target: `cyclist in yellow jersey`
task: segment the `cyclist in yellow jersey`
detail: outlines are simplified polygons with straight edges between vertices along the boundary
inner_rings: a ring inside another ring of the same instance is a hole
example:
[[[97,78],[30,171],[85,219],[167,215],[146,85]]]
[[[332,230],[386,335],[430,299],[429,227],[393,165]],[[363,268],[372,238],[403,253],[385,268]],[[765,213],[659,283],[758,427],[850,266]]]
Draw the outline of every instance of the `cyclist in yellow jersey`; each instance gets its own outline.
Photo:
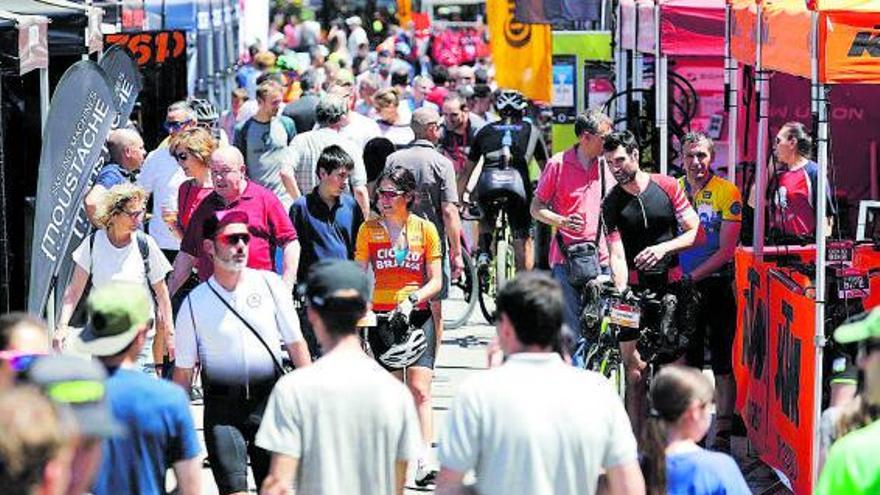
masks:
[[[430,222],[410,212],[418,188],[413,174],[403,167],[390,167],[379,177],[377,190],[379,217],[367,221],[360,227],[356,241],[355,260],[366,270],[371,267],[376,280],[371,305],[376,313],[387,316],[386,322],[369,331],[369,342],[377,361],[401,379],[406,375],[405,381],[415,400],[425,447],[418,466],[415,481],[419,487],[432,485],[437,471],[427,468],[425,460],[433,438],[432,420],[431,387],[436,349],[433,324],[430,311],[430,301],[441,289],[442,277],[440,240],[436,227]],[[394,330],[391,321],[405,321],[409,330],[404,333]]]

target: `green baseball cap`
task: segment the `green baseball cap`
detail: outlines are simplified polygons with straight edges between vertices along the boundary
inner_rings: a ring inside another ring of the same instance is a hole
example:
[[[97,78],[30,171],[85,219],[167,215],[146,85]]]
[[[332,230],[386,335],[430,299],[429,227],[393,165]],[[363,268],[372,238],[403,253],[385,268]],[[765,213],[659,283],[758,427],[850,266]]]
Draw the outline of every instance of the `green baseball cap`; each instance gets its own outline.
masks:
[[[122,351],[133,341],[141,327],[151,319],[151,307],[148,294],[142,285],[130,283],[114,282],[93,291],[87,301],[89,321],[74,344],[78,350],[96,356],[112,356]]]
[[[834,339],[838,342],[844,344],[856,342],[873,338],[880,339],[880,308],[875,308],[874,310],[860,314],[850,318],[834,331]]]

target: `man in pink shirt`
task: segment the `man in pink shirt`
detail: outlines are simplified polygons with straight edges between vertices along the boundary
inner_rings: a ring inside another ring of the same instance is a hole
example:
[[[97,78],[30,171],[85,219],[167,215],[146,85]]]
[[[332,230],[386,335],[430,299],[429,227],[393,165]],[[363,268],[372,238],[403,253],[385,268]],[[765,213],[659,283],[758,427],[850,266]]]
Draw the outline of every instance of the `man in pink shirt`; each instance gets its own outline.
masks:
[[[562,286],[565,299],[565,322],[575,333],[579,333],[579,317],[581,310],[579,287],[573,287],[569,282],[563,254],[559,246],[559,237],[565,246],[586,241],[595,242],[597,238],[604,182],[605,191],[609,190],[615,183],[602,158],[604,136],[610,132],[613,124],[609,117],[598,111],[579,114],[575,122],[575,130],[578,140],[577,145],[552,157],[547,163],[542,173],[530,207],[531,214],[536,220],[557,228],[557,234],[550,244],[549,262],[553,276]],[[607,267],[607,248],[604,242],[599,242],[600,264]]]
[[[300,249],[296,232],[278,197],[271,191],[246,179],[244,162],[241,152],[236,148],[229,146],[217,149],[211,156],[210,165],[214,191],[203,200],[193,214],[181,242],[181,250],[175,261],[170,286],[172,295],[188,277],[193,268],[197,268],[199,279],[204,282],[213,274],[213,261],[203,247],[203,223],[217,211],[242,211],[248,214],[249,222],[248,228],[251,236],[247,266],[254,269],[274,270],[274,248],[283,249],[283,278],[292,288],[296,278]]]

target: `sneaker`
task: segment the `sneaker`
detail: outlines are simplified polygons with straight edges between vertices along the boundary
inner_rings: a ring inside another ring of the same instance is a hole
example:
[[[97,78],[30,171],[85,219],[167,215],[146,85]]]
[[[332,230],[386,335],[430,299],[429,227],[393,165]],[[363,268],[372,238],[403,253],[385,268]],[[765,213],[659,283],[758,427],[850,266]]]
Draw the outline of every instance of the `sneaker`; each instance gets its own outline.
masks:
[[[436,479],[438,474],[437,470],[428,469],[426,461],[419,460],[417,466],[414,483],[417,487],[425,489],[434,489],[436,486]]]

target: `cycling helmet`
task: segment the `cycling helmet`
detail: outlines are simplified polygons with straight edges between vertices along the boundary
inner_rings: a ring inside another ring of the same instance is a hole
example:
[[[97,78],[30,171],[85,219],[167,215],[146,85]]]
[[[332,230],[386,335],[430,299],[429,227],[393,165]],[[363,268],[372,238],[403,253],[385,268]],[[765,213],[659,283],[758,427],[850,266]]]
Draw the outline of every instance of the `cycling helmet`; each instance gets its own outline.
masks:
[[[190,104],[196,116],[198,123],[203,124],[215,124],[219,119],[219,115],[215,107],[210,101],[203,99],[193,99]]]
[[[383,365],[391,369],[401,369],[409,366],[416,362],[427,350],[428,344],[427,338],[424,330],[401,318],[393,318],[380,323],[374,330],[375,336],[371,335],[370,343],[373,354]]]
[[[521,92],[511,89],[501,89],[496,93],[494,105],[497,112],[502,116],[522,116],[528,105],[528,102]]]

